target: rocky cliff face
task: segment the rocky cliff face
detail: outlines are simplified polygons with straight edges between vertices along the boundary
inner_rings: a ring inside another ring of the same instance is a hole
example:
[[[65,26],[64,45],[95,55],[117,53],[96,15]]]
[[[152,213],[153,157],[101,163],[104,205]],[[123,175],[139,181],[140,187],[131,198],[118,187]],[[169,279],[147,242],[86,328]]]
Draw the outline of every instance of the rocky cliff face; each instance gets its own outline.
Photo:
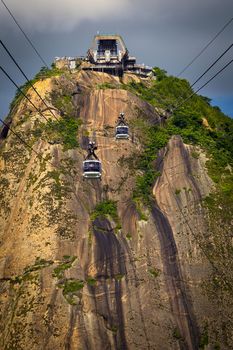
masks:
[[[205,168],[206,157],[203,151],[183,143],[179,136],[173,136],[165,148],[160,151],[155,166],[160,173],[153,188],[153,202],[150,208],[143,207],[139,210],[132,198],[137,171],[131,167],[132,160],[144,148],[135,130],[130,141],[118,141],[114,139],[115,122],[119,112],[124,111],[131,125],[139,116],[153,125],[162,122],[150,105],[131,93],[120,88],[118,79],[105,74],[82,71],[74,75],[37,82],[35,87],[46,98],[59,91],[73,97],[70,106],[76,118],[82,121],[76,136],[80,146],[66,149],[57,135],[53,135],[50,127],[26,101],[22,100],[14,112],[11,127],[24,137],[43,158],[39,158],[32,150],[27,149],[10,131],[6,139],[2,141],[0,166],[1,176],[0,289],[1,317],[0,322],[0,349],[7,349],[66,350],[130,349],[210,349],[230,349],[229,344],[231,334],[227,333],[228,343],[222,341],[224,336],[218,323],[219,311],[206,291],[205,283],[213,273],[214,269],[203,244],[208,227],[202,201],[214,188]],[[103,172],[102,180],[82,180],[82,163],[89,138],[95,139],[98,145],[97,153],[102,162]],[[38,107],[44,108],[33,91],[29,90],[28,94]],[[44,110],[44,115],[52,118],[50,110]],[[109,206],[111,210],[107,214],[104,208]],[[55,107],[56,116],[60,118]]]

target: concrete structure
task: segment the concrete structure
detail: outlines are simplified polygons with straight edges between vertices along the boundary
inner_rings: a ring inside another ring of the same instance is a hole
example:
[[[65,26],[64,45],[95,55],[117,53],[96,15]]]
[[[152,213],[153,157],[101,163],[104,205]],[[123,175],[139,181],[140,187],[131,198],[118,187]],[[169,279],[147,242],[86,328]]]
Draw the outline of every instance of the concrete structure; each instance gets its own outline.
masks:
[[[66,57],[55,57],[54,62],[56,68],[61,69],[67,69],[74,70],[78,67],[80,66],[81,61],[82,61],[86,58],[82,57],[68,57],[64,56]]]
[[[122,76],[124,72],[132,72],[141,76],[147,77],[152,71],[152,68],[144,65],[140,65],[136,64],[136,58],[130,55],[124,41],[120,35],[96,35],[93,40],[91,48],[87,51],[87,61],[92,65],[83,69],[90,70],[105,72],[116,75]]]
[[[60,58],[56,57],[54,62],[57,68],[67,68],[73,70],[77,67],[76,62],[84,61],[87,64],[82,64],[81,69],[88,70],[104,72],[115,75],[119,76],[123,76],[124,72],[137,74],[142,77],[149,77],[152,73],[152,68],[144,65],[136,64],[136,59],[134,56],[130,56],[127,48],[124,41],[120,35],[96,35],[93,40],[92,44],[87,53],[87,57],[79,57],[75,58],[67,57]]]

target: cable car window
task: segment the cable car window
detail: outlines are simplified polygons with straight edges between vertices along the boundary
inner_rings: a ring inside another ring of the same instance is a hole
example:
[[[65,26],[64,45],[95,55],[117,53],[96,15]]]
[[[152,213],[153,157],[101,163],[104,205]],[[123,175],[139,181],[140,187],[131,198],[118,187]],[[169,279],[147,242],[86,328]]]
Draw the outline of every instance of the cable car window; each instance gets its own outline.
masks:
[[[101,170],[101,163],[98,161],[84,161],[84,163],[83,168],[84,172],[94,172],[92,171],[100,172]]]
[[[126,126],[117,126],[116,129],[116,134],[128,134],[128,127]]]

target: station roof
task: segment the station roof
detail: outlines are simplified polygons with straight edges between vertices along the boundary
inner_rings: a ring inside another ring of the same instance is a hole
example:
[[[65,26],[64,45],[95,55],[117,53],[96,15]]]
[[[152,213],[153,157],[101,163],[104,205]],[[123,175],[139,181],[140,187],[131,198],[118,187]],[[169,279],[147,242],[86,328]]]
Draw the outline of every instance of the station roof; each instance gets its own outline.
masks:
[[[127,52],[127,49],[125,43],[123,39],[120,35],[116,34],[105,34],[101,35],[95,35],[94,40],[93,38],[92,44],[90,49],[92,52],[95,48],[99,40],[115,40],[119,42],[120,43],[122,52],[125,53]]]

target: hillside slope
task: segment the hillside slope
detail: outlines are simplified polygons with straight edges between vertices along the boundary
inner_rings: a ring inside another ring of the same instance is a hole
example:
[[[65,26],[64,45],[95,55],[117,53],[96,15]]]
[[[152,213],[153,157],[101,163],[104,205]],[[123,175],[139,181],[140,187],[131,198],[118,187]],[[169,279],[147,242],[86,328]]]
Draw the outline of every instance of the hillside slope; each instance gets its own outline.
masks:
[[[133,76],[126,76],[123,81],[103,73],[80,71],[74,74],[66,74],[37,81],[34,86],[49,102],[59,121],[45,108],[32,89],[26,91],[32,100],[50,120],[46,122],[24,98],[14,105],[11,114],[12,126],[44,158],[39,158],[32,150],[28,149],[10,132],[0,145],[1,196],[0,241],[0,301],[1,305],[0,332],[0,349],[58,350],[139,349],[230,349],[232,342],[232,267],[229,257],[232,251],[232,241],[229,233],[230,246],[225,240],[229,228],[227,218],[219,231],[214,229],[224,220],[218,209],[220,203],[214,203],[210,193],[217,193],[218,187],[208,173],[207,167],[210,156],[199,143],[186,144],[177,133],[163,131],[164,119],[158,114],[158,110],[148,98],[142,98],[140,89],[148,84]],[[102,180],[82,180],[82,164],[89,138],[94,139],[98,145],[97,153],[102,162],[103,172]],[[130,124],[131,141],[116,141],[114,135],[116,118],[123,110]],[[155,147],[151,146],[155,134],[161,136]],[[211,128],[210,124],[200,126],[205,129]],[[60,118],[59,110],[64,112]]]

